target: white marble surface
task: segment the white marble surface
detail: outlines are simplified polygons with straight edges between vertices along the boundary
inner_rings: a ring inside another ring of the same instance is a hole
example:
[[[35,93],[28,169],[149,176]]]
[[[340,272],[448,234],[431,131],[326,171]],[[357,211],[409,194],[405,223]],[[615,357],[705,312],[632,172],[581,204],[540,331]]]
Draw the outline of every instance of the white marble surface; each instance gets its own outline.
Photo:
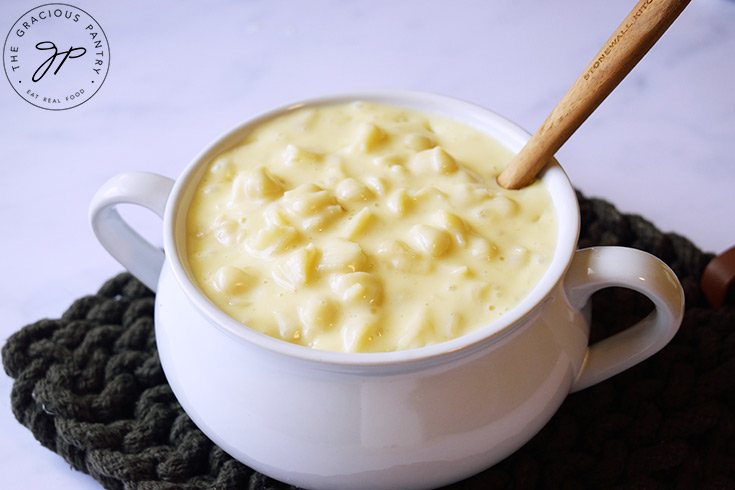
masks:
[[[73,300],[96,290],[106,279],[122,270],[94,239],[87,221],[87,205],[98,186],[115,173],[142,168],[175,177],[194,155],[214,137],[246,117],[291,100],[327,92],[367,88],[404,88],[440,92],[491,108],[533,131],[635,3],[573,0],[435,1],[263,1],[171,2],[97,2],[77,0],[72,3],[92,14],[105,30],[111,47],[111,70],[100,92],[82,106],[62,112],[41,111],[23,100],[0,78],[0,208],[2,228],[2,279],[0,283],[0,340],[39,318],[58,317]],[[623,211],[642,214],[663,230],[682,234],[706,251],[719,252],[735,244],[735,160],[732,147],[735,134],[735,3],[731,0],[695,0],[643,61],[557,154],[575,185],[588,196],[606,198]],[[0,374],[0,480],[3,488],[100,488],[95,481],[70,469],[62,459],[39,445],[12,416],[9,398],[12,379]],[[3,36],[22,13],[44,2],[11,1],[0,4],[0,32]],[[154,217],[134,212],[129,216],[155,237],[158,224]]]

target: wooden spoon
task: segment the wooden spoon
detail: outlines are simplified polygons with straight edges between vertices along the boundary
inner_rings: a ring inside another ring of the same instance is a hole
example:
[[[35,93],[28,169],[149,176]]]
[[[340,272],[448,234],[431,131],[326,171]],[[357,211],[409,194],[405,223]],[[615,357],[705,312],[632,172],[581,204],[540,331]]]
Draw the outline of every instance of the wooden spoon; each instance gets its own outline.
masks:
[[[656,42],[688,4],[690,0],[640,0],[601,49],[528,142],[501,173],[496,181],[503,187],[509,189],[520,189],[533,181],[536,175],[575,131],[624,78]]]

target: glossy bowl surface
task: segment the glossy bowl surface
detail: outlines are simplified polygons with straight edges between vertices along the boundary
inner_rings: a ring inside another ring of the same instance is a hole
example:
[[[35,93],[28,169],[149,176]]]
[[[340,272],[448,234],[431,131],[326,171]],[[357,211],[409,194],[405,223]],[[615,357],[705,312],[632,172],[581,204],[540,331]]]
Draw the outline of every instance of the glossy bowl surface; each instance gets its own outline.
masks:
[[[319,351],[281,341],[248,328],[223,313],[199,291],[186,262],[186,214],[197,183],[214,157],[240,143],[255,125],[296,108],[364,100],[401,106],[454,118],[487,132],[515,153],[528,141],[529,134],[495,113],[467,103],[434,94],[400,91],[379,91],[326,96],[285,106],[251,119],[219,138],[194,159],[177,180],[145,172],[128,172],[112,178],[98,190],[90,206],[91,224],[102,245],[143,283],[157,291],[155,316],[157,347],[167,379],[183,408],[208,437],[243,463],[276,479],[312,489],[405,489],[438,487],[467,477],[489,467],[519,448],[543,427],[569,393],[607,379],[656,353],[674,336],[682,320],[684,308],[683,291],[674,273],[660,260],[642,251],[619,247],[600,247],[576,251],[580,218],[575,192],[559,164],[552,161],[538,177],[549,191],[557,218],[557,245],[548,270],[533,290],[513,309],[498,320],[471,333],[443,343],[412,350],[377,353],[347,353]],[[608,338],[588,346],[589,297],[601,288],[626,287],[648,296],[655,308],[648,317]],[[143,206],[162,216],[165,253],[139,235],[120,215],[116,206],[131,203]]]

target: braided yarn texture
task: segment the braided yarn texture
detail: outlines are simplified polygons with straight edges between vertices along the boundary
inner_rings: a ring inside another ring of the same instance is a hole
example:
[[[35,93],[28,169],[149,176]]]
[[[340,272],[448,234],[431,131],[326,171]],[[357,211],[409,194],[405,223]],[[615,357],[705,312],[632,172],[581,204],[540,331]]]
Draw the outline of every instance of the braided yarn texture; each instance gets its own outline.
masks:
[[[646,361],[598,385],[568,396],[557,413],[540,433],[516,453],[482,473],[446,488],[454,489],[724,489],[735,488],[735,300],[732,293],[720,309],[709,308],[699,288],[700,275],[712,256],[697,249],[690,241],[678,235],[662,233],[640,216],[621,214],[608,202],[579,195],[582,224],[579,246],[620,245],[642,249],[659,257],[676,272],[685,290],[687,306],[681,330],[667,347]],[[3,369],[15,380],[11,394],[13,414],[44,446],[62,456],[73,468],[91,475],[106,489],[222,489],[277,490],[295,488],[268,478],[233,459],[199,431],[179,405],[164,377],[157,353],[153,326],[154,294],[127,273],[106,282],[96,294],[79,299],[58,319],[39,320],[12,335],[2,349]],[[629,290],[611,288],[594,294],[592,341],[614,333],[617,325],[626,325],[646,315],[653,307],[646,298]]]

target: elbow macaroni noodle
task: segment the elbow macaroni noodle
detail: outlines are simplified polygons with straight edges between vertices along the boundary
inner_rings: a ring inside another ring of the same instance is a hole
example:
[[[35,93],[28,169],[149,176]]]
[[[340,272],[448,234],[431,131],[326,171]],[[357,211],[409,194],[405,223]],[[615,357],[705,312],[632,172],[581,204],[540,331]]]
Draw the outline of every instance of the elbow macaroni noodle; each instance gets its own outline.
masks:
[[[547,190],[538,182],[516,192],[500,188],[494,180],[512,155],[487,134],[459,122],[403,108],[360,102],[344,105],[297,109],[256,127],[241,145],[216,157],[200,183],[187,215],[187,245],[189,265],[201,289],[216,305],[246,326],[277,338],[319,349],[353,352],[378,352],[415,348],[452,339],[492,322],[519,302],[533,288],[551,262],[556,240],[556,219]]]

